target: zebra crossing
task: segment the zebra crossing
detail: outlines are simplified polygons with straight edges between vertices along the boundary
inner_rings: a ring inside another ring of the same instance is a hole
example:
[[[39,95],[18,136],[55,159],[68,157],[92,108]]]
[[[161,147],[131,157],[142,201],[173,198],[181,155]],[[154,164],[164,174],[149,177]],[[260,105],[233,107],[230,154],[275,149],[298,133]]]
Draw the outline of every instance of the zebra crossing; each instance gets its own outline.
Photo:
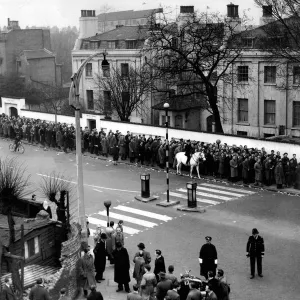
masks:
[[[197,202],[200,207],[206,207],[219,204],[230,201],[236,200],[240,198],[255,194],[256,192],[243,189],[244,188],[236,188],[207,183],[201,183],[197,188],[196,192],[197,198]],[[178,200],[178,198],[187,200],[187,189],[179,188],[174,191],[169,192],[170,197],[174,197],[174,200]],[[162,193],[165,195],[167,192]]]
[[[118,205],[110,208],[109,215],[109,219],[116,223],[120,220],[124,220],[123,232],[131,236],[156,227],[157,226],[161,225],[165,222],[171,221],[173,218],[166,215],[160,214],[123,205]],[[88,216],[89,225],[91,234],[93,235],[98,225],[102,227],[107,227],[107,214],[106,210],[103,210]]]

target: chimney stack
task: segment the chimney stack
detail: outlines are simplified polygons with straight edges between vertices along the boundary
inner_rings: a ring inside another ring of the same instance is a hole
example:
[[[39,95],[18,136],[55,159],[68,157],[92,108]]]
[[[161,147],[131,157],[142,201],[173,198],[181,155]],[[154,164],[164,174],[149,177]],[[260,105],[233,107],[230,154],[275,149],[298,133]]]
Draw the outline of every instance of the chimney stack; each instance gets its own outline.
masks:
[[[95,13],[95,10],[81,10],[81,16],[79,19],[79,39],[87,38],[88,37],[95,36],[98,31],[98,18]]]
[[[261,18],[260,17],[259,25],[262,26],[275,21],[275,18],[273,16],[273,10],[272,5],[264,5],[263,7],[262,5],[263,14]]]
[[[229,3],[231,4],[227,5],[227,17],[230,18],[239,18],[238,9],[238,5],[234,5],[233,3]]]
[[[194,6],[180,6],[180,13],[178,17],[178,24],[179,28],[186,22],[194,15]]]
[[[232,3],[231,3],[227,5],[227,15],[226,20],[228,28],[228,32],[232,32],[232,31],[236,32],[240,32],[241,30],[241,18],[239,17],[238,8],[239,6]]]

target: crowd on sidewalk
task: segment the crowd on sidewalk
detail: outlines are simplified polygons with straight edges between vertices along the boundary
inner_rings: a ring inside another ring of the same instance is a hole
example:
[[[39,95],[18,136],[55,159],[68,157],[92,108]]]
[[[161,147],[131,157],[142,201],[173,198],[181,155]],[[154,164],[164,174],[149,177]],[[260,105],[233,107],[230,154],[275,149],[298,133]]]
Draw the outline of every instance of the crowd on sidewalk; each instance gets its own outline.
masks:
[[[93,292],[89,294],[89,290],[95,290],[96,282],[100,283],[105,280],[104,276],[107,262],[114,266],[114,281],[118,284],[117,293],[125,290],[127,294],[127,300],[217,300],[229,300],[230,287],[222,269],[217,269],[217,265],[208,265],[206,258],[209,251],[208,247],[215,247],[210,243],[211,239],[206,238],[207,244],[203,245],[199,254],[204,260],[200,262],[202,279],[198,277],[192,276],[189,273],[181,274],[179,279],[174,274],[174,265],[169,265],[166,271],[165,260],[160,249],[155,250],[155,260],[153,262],[150,252],[147,251],[144,243],[137,244],[137,250],[132,257],[134,265],[132,274],[130,274],[130,261],[129,254],[124,244],[123,229],[123,221],[119,221],[117,227],[112,220],[108,227],[104,228],[98,227],[94,235],[94,245],[93,252],[90,246],[86,244],[82,254],[77,263],[77,280],[78,292],[82,292],[87,299],[102,300],[100,294],[98,298],[93,297]],[[133,291],[130,290],[129,284],[132,276],[136,282],[133,286]],[[151,262],[154,266],[152,272]]]
[[[228,145],[218,140],[214,143],[207,143],[182,139],[178,140],[171,138],[169,145],[169,165],[176,169],[176,154],[184,151],[189,158],[195,152],[202,152],[206,158],[199,161],[200,174],[213,176],[234,182],[242,180],[245,184],[252,183],[256,185],[268,185],[276,184],[278,189],[285,187],[300,188],[300,165],[295,154],[290,158],[286,152],[282,154],[274,149],[268,154],[264,148],[249,148],[245,145]],[[124,160],[129,159],[131,163],[137,163],[144,165],[158,166],[164,169],[166,162],[166,141],[163,137],[155,136],[135,135],[129,132],[125,135],[119,131],[105,133],[103,129],[99,131],[87,127],[81,129],[82,151],[98,156],[112,156],[115,165],[119,159]],[[22,138],[33,144],[40,144],[44,147],[60,149],[66,152],[75,150],[75,129],[73,125],[49,122],[21,117],[9,117],[3,114],[0,118],[0,137],[13,139],[17,132]]]

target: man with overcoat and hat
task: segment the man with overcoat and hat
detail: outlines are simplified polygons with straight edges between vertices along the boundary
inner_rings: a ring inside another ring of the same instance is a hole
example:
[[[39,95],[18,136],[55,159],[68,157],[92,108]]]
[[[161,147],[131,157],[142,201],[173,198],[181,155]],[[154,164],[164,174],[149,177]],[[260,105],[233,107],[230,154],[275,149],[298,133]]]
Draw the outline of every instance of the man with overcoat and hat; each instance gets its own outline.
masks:
[[[258,230],[254,227],[252,230],[252,236],[249,237],[246,248],[247,255],[245,256],[250,257],[250,263],[251,275],[250,279],[253,279],[255,276],[255,261],[257,261],[257,267],[258,275],[259,277],[263,277],[262,272],[262,258],[264,255],[265,249],[264,244],[264,240],[259,234]]]
[[[212,238],[210,236],[206,236],[205,238],[206,240],[206,244],[205,244],[201,247],[199,256],[200,270],[200,275],[206,277],[204,278],[208,279],[208,271],[212,271],[215,277],[216,273],[217,263],[217,252],[216,247],[212,244],[211,243]]]

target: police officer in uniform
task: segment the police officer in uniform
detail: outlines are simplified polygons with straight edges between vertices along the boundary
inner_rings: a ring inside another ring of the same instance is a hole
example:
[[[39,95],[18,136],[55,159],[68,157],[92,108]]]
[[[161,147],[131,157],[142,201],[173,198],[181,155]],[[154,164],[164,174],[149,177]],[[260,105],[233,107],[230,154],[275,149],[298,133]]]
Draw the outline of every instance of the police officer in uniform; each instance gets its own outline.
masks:
[[[193,149],[190,141],[191,140],[187,140],[187,144],[185,146],[185,154],[187,157],[186,165],[188,166],[189,165],[192,152]]]
[[[217,252],[216,247],[212,244],[211,243],[212,238],[210,236],[206,236],[205,238],[206,240],[206,244],[205,244],[201,247],[199,256],[200,270],[200,275],[206,277],[204,278],[208,279],[208,271],[212,271],[215,277],[216,273],[217,263]]]
[[[257,267],[258,275],[259,277],[263,277],[262,272],[262,258],[264,255],[265,248],[264,245],[264,240],[259,234],[258,230],[254,227],[252,231],[252,236],[249,237],[246,248],[247,256],[248,257],[250,257],[250,263],[251,275],[250,279],[253,279],[255,276],[255,261],[257,261]]]

